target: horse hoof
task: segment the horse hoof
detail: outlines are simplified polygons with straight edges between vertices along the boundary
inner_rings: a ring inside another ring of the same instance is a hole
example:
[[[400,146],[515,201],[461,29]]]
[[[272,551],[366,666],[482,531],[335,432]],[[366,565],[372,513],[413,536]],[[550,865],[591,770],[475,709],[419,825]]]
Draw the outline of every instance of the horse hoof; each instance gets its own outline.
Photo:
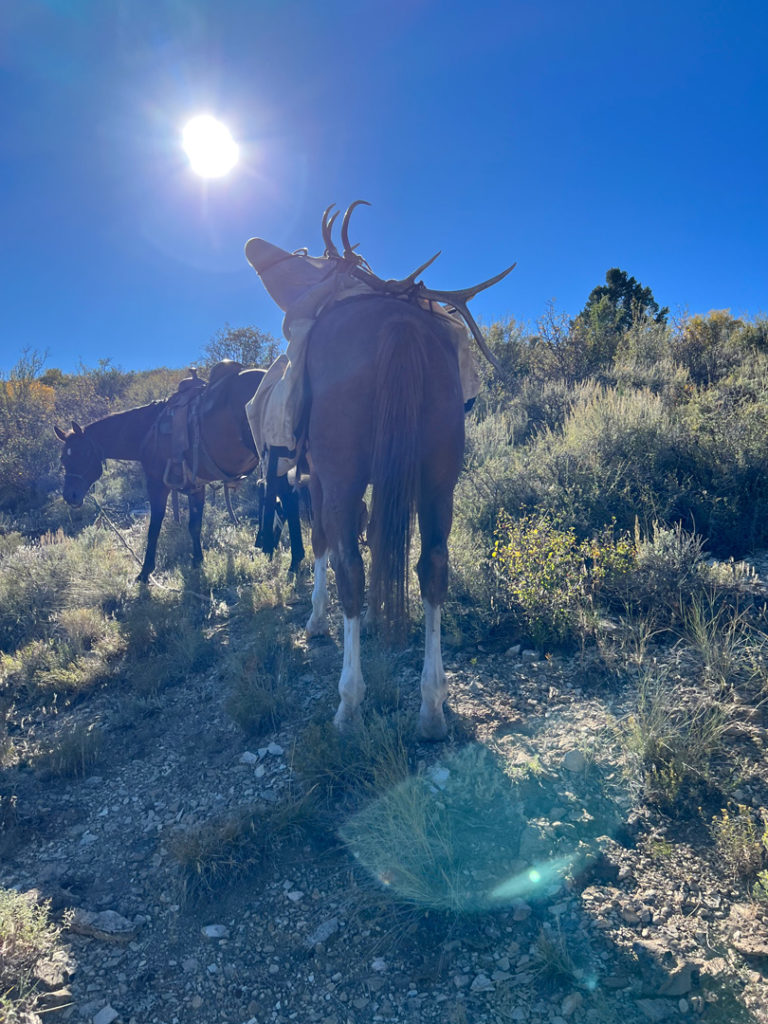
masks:
[[[335,715],[333,721],[334,726],[341,735],[348,735],[358,731],[362,728],[362,713],[358,710],[351,714],[340,706]]]
[[[444,717],[442,716],[420,716],[417,731],[417,738],[426,742],[440,742],[445,740],[448,735],[448,730]]]
[[[326,637],[330,635],[330,631],[329,624],[327,619],[319,619],[315,620],[313,615],[307,623],[305,629],[305,636],[309,639],[319,637]]]

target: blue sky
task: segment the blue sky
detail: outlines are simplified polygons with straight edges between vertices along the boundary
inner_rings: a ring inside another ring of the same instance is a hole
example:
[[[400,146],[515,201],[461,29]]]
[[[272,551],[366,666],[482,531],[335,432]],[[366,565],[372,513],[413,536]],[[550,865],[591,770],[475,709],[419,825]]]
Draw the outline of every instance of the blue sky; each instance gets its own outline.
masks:
[[[355,211],[350,234],[380,277],[401,277],[442,249],[423,279],[434,288],[458,288],[479,282],[517,260],[514,272],[470,306],[481,324],[509,316],[532,326],[551,302],[573,316],[612,265],[627,270],[675,312],[730,308],[735,316],[768,312],[768,6],[761,0],[603,2],[380,0],[4,0],[0,9],[0,294],[2,298],[0,373],[7,373],[25,348],[47,355],[46,365],[70,372],[106,359],[127,370],[193,363],[217,329],[251,324],[280,336],[281,315],[242,256],[245,241],[256,234],[290,250],[304,245],[321,254],[320,219],[324,206],[365,198],[374,205]],[[206,181],[193,175],[181,147],[181,129],[190,115],[210,112],[227,123],[241,147],[242,161],[228,177]]]

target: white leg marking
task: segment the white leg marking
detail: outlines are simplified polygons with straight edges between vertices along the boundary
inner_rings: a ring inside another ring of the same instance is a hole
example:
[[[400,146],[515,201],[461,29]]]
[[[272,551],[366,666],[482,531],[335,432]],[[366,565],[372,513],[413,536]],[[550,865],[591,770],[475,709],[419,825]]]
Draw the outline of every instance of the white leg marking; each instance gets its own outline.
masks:
[[[360,655],[360,617],[350,618],[344,615],[344,643],[343,666],[338,688],[341,700],[334,718],[334,724],[341,730],[356,722],[360,716],[359,708],[366,689],[361,670]]]
[[[327,635],[329,631],[328,612],[328,594],[327,581],[328,553],[314,560],[314,582],[312,596],[312,612],[306,626],[306,635],[309,637]]]
[[[447,684],[442,660],[441,643],[441,609],[424,599],[425,633],[425,655],[421,681],[421,691],[422,701],[419,718],[419,733],[424,739],[437,740],[445,738],[447,731],[443,708],[443,704],[447,696]]]

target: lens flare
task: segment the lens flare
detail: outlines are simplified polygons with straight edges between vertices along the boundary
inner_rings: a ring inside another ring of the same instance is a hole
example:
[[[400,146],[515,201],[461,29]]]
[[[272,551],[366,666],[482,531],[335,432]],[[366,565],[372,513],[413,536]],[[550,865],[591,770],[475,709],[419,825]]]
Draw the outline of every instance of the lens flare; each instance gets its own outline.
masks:
[[[189,159],[192,170],[201,177],[208,178],[222,177],[232,170],[239,158],[239,147],[232,137],[228,128],[221,122],[209,115],[200,115],[190,120],[183,129],[182,141],[183,147]]]

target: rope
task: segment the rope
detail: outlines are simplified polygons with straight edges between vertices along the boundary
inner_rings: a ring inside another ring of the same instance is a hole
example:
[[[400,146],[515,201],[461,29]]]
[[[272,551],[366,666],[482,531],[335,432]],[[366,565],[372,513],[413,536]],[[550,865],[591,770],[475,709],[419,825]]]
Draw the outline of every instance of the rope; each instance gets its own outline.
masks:
[[[106,523],[112,530],[140,567],[143,565],[142,560],[128,543],[118,528],[94,496],[89,494],[87,497],[93,503],[97,509],[99,514],[99,518],[103,518]]]
[[[119,529],[100,504],[95,497],[89,494],[88,499],[93,502],[97,509],[99,514],[98,518],[102,518],[115,534],[122,544],[128,551],[140,567],[144,566],[142,560],[128,543]],[[158,588],[171,593],[186,594],[195,597],[204,602],[208,601],[209,597],[196,592],[168,586],[158,581],[152,572],[149,577],[149,581]]]

